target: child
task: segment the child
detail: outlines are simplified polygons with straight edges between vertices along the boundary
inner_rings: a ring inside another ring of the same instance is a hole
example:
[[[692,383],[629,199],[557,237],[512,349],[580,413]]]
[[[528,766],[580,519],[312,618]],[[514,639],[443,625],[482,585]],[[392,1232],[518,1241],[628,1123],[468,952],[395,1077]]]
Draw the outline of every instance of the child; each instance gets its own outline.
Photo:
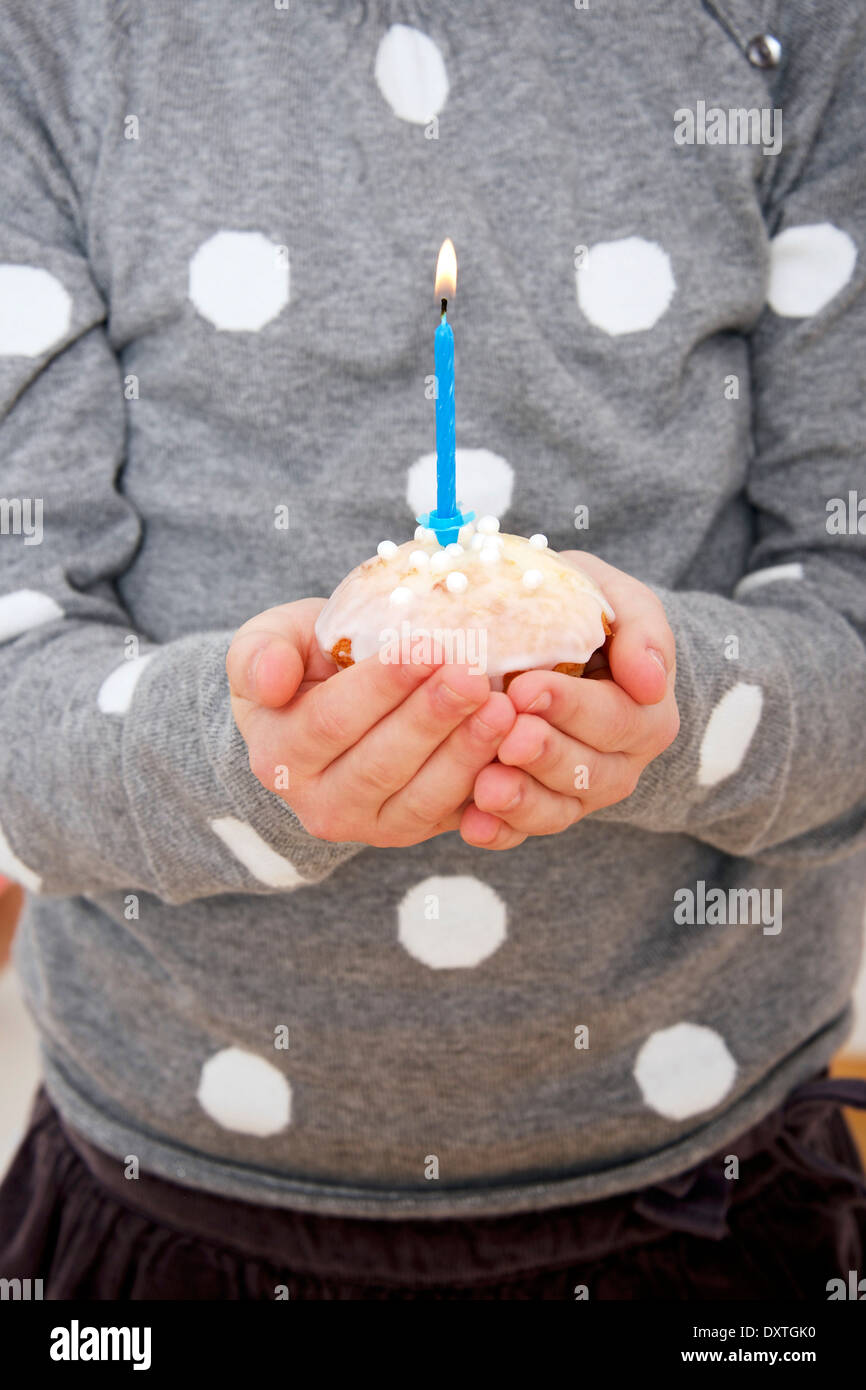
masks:
[[[0,288],[3,488],[1,869],[31,890],[16,959],[41,1034],[45,1080],[24,1142],[0,1192],[0,1275],[42,1278],[49,1298],[824,1298],[828,1280],[862,1264],[864,1179],[838,1106],[863,1096],[824,1077],[849,1028],[864,904],[866,625],[859,354],[864,322],[863,24],[853,0],[817,26],[804,0],[599,6],[386,3],[269,7],[246,0],[152,10],[111,0],[36,9],[11,0],[0,19],[0,118],[4,171]],[[432,497],[432,262],[446,234],[461,258],[455,326],[459,497],[520,535],[539,531],[592,570],[616,610],[613,639],[591,679],[529,671],[499,693],[461,668],[362,663],[338,674],[316,653],[312,627],[324,595],[385,536],[406,540]]]

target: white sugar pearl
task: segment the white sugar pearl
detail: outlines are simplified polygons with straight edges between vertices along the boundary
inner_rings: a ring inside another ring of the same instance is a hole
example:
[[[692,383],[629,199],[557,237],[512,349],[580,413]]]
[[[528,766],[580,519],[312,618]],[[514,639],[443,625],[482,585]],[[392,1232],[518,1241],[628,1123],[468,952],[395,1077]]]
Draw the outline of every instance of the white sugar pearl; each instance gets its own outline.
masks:
[[[477,531],[484,535],[491,535],[497,533],[500,528],[500,522],[495,516],[489,515],[485,515],[477,522]]]
[[[421,570],[425,569],[429,566],[430,558],[426,551],[420,549],[416,549],[411,552],[409,556],[409,565]]]
[[[468,580],[466,575],[459,571],[452,571],[447,575],[446,582],[446,586],[449,591],[455,593],[464,593],[468,586]]]
[[[426,533],[424,538],[426,542],[431,543],[438,544],[438,539],[435,531],[431,528],[427,528]]]
[[[475,534],[471,541],[471,549],[474,551],[480,551],[487,539],[486,537],[480,534]]]
[[[529,539],[529,545],[539,550],[546,549],[548,545],[548,539],[543,533],[535,533]]]
[[[481,562],[486,565],[492,565],[498,563],[500,559],[500,550],[498,546],[486,545],[479,551],[479,558]]]
[[[458,542],[451,542],[445,548],[445,553],[453,555],[464,554],[464,547]]]
[[[406,586],[399,586],[392,590],[389,596],[389,602],[395,606],[405,606],[409,604],[413,597],[413,590]]]
[[[431,556],[430,563],[430,572],[440,574],[446,571],[452,563],[444,550],[440,549]]]
[[[426,539],[427,535],[427,528],[419,524],[415,529],[413,538],[417,541],[422,541]]]
[[[464,548],[468,547],[475,533],[475,525],[470,521],[460,528],[458,535],[458,540]]]
[[[501,555],[504,550],[504,541],[502,537],[498,535],[482,535],[474,538],[480,540],[480,545],[475,548],[479,550],[495,550]]]
[[[398,547],[392,540],[383,540],[377,547],[377,554],[384,559],[390,559],[397,553]]]
[[[522,576],[522,583],[527,589],[534,590],[538,588],[544,581],[544,576],[542,572],[536,569],[527,569]]]

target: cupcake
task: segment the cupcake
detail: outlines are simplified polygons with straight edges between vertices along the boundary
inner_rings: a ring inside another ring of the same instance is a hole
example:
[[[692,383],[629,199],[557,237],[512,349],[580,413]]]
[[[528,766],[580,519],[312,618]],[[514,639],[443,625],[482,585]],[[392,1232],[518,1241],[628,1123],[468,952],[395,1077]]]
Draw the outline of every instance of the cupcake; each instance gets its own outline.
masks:
[[[580,677],[591,655],[603,644],[616,614],[598,587],[585,572],[561,559],[540,533],[527,538],[501,532],[496,517],[484,517],[461,528],[458,540],[442,548],[434,532],[420,524],[413,540],[400,545],[388,540],[380,543],[377,554],[359,565],[341,581],[319,615],[315,628],[318,647],[342,669],[378,652],[383,661],[447,661],[464,663],[488,676],[492,690],[506,690],[513,677],[531,669],[553,670]]]

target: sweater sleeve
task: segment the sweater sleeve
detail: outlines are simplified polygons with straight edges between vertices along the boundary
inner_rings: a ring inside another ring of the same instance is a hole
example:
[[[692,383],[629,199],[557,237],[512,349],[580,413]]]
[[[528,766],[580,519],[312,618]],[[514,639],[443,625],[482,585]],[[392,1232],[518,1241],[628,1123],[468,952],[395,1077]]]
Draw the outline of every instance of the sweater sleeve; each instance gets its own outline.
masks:
[[[753,450],[746,491],[754,513],[754,541],[747,572],[730,597],[658,588],[678,645],[676,688],[682,723],[673,747],[646,768],[633,796],[597,816],[655,831],[688,833],[726,852],[780,862],[822,863],[866,847],[866,480],[862,365],[866,326],[866,163],[861,116],[866,100],[864,19],[855,5],[836,1],[819,23],[798,3],[782,7],[782,66],[766,100],[784,111],[785,147],[777,157],[767,157],[763,195],[768,242],[766,306],[751,336]]]
[[[133,560],[143,537],[142,521],[117,486],[124,459],[125,421],[121,368],[106,332],[107,306],[88,257],[87,196],[101,136],[88,111],[103,111],[104,68],[98,6],[38,9],[15,3],[0,16],[0,128],[4,192],[0,237],[0,454],[3,458],[0,543],[0,870],[36,892],[95,895],[105,890],[140,889],[173,903],[226,892],[274,893],[319,881],[363,846],[333,844],[310,837],[286,803],[252,777],[246,747],[232,717],[225,665],[231,631],[200,632],[160,645],[136,629],[118,598],[116,582]]]

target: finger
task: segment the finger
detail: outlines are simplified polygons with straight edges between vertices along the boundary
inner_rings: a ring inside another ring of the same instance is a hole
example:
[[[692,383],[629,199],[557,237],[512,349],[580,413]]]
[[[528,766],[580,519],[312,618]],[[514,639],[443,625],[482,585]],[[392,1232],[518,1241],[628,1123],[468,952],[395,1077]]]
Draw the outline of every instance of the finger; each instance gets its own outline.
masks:
[[[460,723],[486,701],[490,692],[488,679],[465,665],[448,664],[438,671],[389,715],[372,727],[358,742],[332,764],[321,778],[322,792],[337,805],[350,797],[354,805],[374,809],[377,815],[386,801],[412,779],[427,760]],[[456,796],[447,809],[452,809],[458,800]]]
[[[661,602],[649,587],[587,552],[564,551],[560,557],[582,568],[599,585],[615,611],[614,630],[609,646],[608,660],[613,678],[639,705],[655,704],[665,696],[669,676],[673,674],[675,665],[675,642]]]
[[[379,819],[380,827],[412,827],[439,820],[472,796],[475,779],[479,771],[496,756],[498,747],[517,718],[513,706],[505,693],[494,692],[476,712],[463,720],[432,754],[409,782],[382,806]]]
[[[232,697],[274,708],[284,706],[294,695],[306,671],[316,676],[321,666],[321,680],[330,672],[313,639],[315,620],[325,603],[324,599],[308,599],[271,608],[248,621],[234,635],[226,657],[226,670]]]
[[[632,759],[623,752],[604,753],[562,732],[542,718],[521,713],[499,747],[497,756],[501,764],[520,768],[546,788],[567,796],[578,796],[586,809],[608,804],[610,799],[620,799],[623,787],[633,778]]]
[[[264,710],[252,711],[253,736],[283,752],[283,763],[289,748],[291,768],[305,778],[318,775],[352,748],[376,725],[394,711],[431,676],[438,663],[394,663],[381,661],[377,653],[368,658],[303,691],[287,710],[276,713]],[[475,677],[485,687],[479,696],[482,701],[489,685],[484,677]]]
[[[516,768],[493,764],[480,771],[475,783],[474,802],[479,809],[497,817],[514,830],[526,835],[556,834],[570,827],[585,814],[585,808],[577,794],[569,796],[550,790],[539,783],[529,774]]]
[[[518,712],[539,715],[562,732],[603,753],[634,752],[651,740],[658,707],[650,709],[637,704],[616,682],[571,677],[555,672],[531,671],[514,678],[509,686],[508,695]]]
[[[522,843],[527,837],[508,826],[496,817],[481,811],[472,803],[464,812],[460,825],[460,833],[465,842],[474,847],[493,850],[501,850],[513,848]]]

